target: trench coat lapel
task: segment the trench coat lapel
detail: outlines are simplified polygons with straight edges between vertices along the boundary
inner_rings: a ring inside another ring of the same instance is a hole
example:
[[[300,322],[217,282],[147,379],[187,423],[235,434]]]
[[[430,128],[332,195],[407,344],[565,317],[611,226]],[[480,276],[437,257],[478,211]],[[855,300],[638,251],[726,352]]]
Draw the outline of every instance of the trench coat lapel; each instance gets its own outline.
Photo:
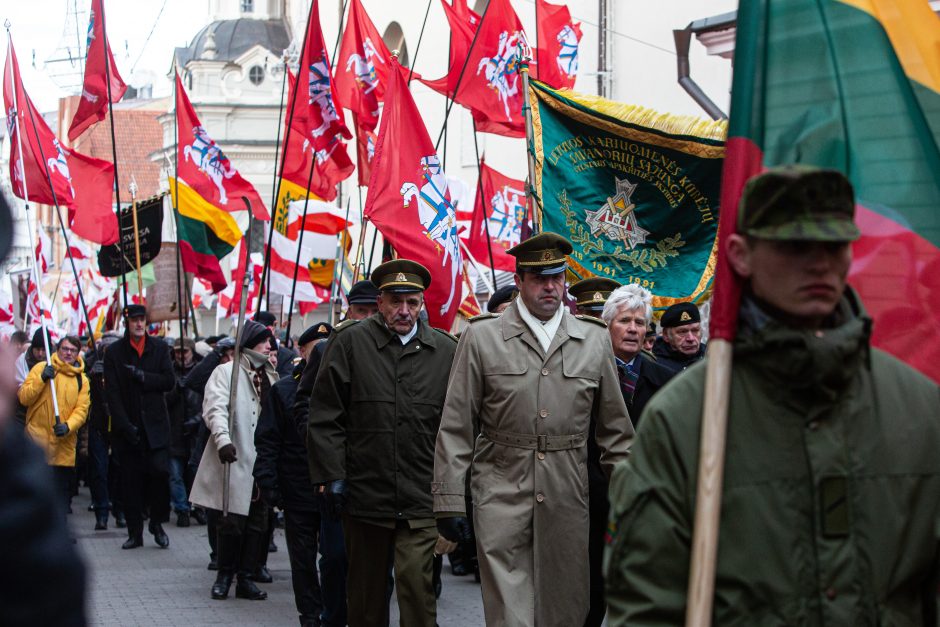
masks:
[[[501,325],[503,338],[505,342],[514,337],[520,337],[522,341],[535,351],[544,362],[546,355],[540,344],[519,313],[517,305],[515,301],[501,314]]]

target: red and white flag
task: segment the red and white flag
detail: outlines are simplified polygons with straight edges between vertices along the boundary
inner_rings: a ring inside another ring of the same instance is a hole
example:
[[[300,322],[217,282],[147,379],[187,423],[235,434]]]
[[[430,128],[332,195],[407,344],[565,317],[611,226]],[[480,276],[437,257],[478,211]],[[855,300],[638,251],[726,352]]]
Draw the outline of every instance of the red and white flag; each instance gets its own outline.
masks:
[[[482,185],[478,187],[472,222],[467,237],[467,249],[479,265],[490,266],[490,250],[492,250],[492,265],[496,270],[515,271],[515,258],[507,254],[507,250],[521,242],[521,230],[526,214],[526,196],[523,181],[510,178],[481,162]],[[488,235],[491,245],[486,241]]]
[[[381,36],[363,7],[360,0],[351,0],[349,13],[339,52],[339,64],[335,70],[335,81],[338,100],[357,117],[356,125],[368,131],[374,130],[378,126],[380,105],[383,100],[388,80],[390,54]]]
[[[401,257],[421,263],[430,271],[433,280],[424,294],[431,325],[450,330],[462,300],[461,277],[462,263],[455,210],[451,202],[444,173],[419,111],[411,95],[397,60],[391,59],[392,68],[369,187],[369,193],[364,212]]]
[[[75,266],[75,270],[79,273],[87,269],[91,269],[93,259],[95,259],[95,254],[89,245],[79,238],[74,236],[69,238],[69,254]]]
[[[449,4],[446,0],[441,0],[445,15],[451,31],[449,53],[448,73],[441,78],[432,80],[418,77],[419,81],[446,97],[453,98],[458,79],[465,62],[467,63],[467,69],[464,73],[471,71],[467,60],[473,38],[480,21],[480,16],[467,7],[466,0],[454,0],[453,5]]]
[[[536,6],[538,45],[536,49],[532,73],[534,77],[554,88],[563,89],[570,89],[574,87],[578,68],[579,43],[582,36],[580,24],[572,20],[568,6],[551,4],[545,0],[535,0]]]
[[[4,106],[8,120],[11,150],[10,155],[10,179],[14,195],[25,199],[28,187],[28,200],[43,204],[68,206],[69,226],[78,235],[103,245],[114,244],[118,238],[118,226],[112,203],[112,191],[114,183],[114,166],[110,163],[64,148],[31,101],[22,83],[14,48],[10,38],[5,66],[3,88]]]
[[[361,186],[367,186],[371,175],[372,163],[374,158],[377,135],[373,130],[368,130],[364,128],[356,123],[357,168],[358,178],[358,184]],[[356,117],[354,114],[354,124],[356,121]]]
[[[119,102],[127,88],[115,65],[113,56],[106,37],[103,0],[92,0],[88,27],[85,71],[82,94],[78,107],[68,132],[69,141],[73,141],[92,125],[99,121],[103,120],[108,110],[109,94],[112,102]],[[110,94],[108,88],[108,79],[110,75]]]

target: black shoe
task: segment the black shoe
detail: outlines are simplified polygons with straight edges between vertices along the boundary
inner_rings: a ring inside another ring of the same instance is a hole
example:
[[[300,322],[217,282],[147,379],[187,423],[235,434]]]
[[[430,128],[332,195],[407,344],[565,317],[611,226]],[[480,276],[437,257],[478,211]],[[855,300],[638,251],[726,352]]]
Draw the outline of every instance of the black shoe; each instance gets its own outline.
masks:
[[[274,541],[273,537],[269,540],[268,551],[270,553],[277,552],[278,548]]]
[[[204,510],[200,508],[194,508],[191,513],[192,518],[196,524],[201,525],[207,525],[207,519],[206,514]]]
[[[265,600],[268,596],[266,592],[257,587],[247,576],[239,575],[237,579],[235,597],[251,600]]]
[[[96,521],[95,530],[107,530],[108,526],[108,514],[106,510],[104,511],[96,512]]]
[[[266,566],[260,566],[255,572],[255,573],[249,576],[249,579],[255,582],[267,584],[273,582],[273,577],[270,573]]]
[[[142,535],[133,535],[123,544],[121,548],[126,550],[129,549],[134,549],[143,546]]]
[[[118,528],[126,528],[127,524],[126,519],[122,513],[115,513],[115,526]]]
[[[321,627],[322,625],[319,618],[316,617],[312,618],[308,618],[301,616],[300,619],[300,627]]]
[[[210,561],[207,567],[207,569],[213,571],[217,571],[218,569],[218,562],[216,557],[214,556],[210,556]]]
[[[148,526],[149,531],[153,534],[155,543],[161,548],[166,549],[169,545],[169,539],[162,527],[161,523],[150,522]]]
[[[176,526],[181,528],[185,528],[190,526],[190,514],[187,512],[178,512]]]
[[[211,589],[211,599],[222,600],[227,598],[233,579],[233,573],[228,573],[220,572],[217,577]]]

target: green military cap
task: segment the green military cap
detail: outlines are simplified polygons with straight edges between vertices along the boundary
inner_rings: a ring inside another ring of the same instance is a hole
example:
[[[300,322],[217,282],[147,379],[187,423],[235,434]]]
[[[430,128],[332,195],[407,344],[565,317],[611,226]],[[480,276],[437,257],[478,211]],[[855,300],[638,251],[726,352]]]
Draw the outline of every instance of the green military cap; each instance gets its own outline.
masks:
[[[431,274],[422,264],[406,259],[396,259],[382,264],[373,270],[370,278],[373,284],[381,291],[387,291],[401,293],[417,292],[426,290],[431,284]]]
[[[571,243],[563,237],[553,232],[543,232],[524,241],[509,249],[507,253],[515,257],[518,271],[547,275],[557,274],[565,271],[567,266],[566,258],[573,250]]]
[[[772,240],[795,240],[841,242],[855,241],[861,234],[854,222],[855,203],[853,187],[840,171],[803,165],[788,165],[770,169],[753,177],[746,183],[739,206],[738,231],[757,238]]]
[[[604,305],[611,292],[622,285],[613,279],[598,277],[593,277],[576,282],[568,288],[568,292],[575,298],[577,307],[583,309],[594,311],[599,311],[603,310]]]

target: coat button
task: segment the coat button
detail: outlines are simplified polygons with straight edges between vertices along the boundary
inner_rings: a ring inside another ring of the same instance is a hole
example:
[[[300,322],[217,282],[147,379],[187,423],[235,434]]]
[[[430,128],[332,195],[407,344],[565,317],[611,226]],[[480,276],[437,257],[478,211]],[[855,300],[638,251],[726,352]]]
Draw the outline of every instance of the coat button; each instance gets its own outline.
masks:
[[[421,347],[420,343],[419,345],[418,343],[415,348],[415,350],[419,350]]]
[[[539,416],[543,418],[547,417],[549,414],[549,413],[547,409],[543,409],[539,411]]]
[[[544,377],[545,376],[549,375],[550,371],[546,368],[541,369],[541,373]]]
[[[544,502],[545,498],[543,494],[542,493],[538,493],[536,497],[537,502],[541,503]]]
[[[541,452],[540,451],[537,455],[538,459],[540,460],[544,460],[545,458],[545,453]]]
[[[817,420],[811,420],[807,425],[808,428],[812,431],[816,431],[819,427],[819,421]]]
[[[826,598],[830,600],[834,600],[836,598],[837,594],[837,593],[835,589],[836,588],[830,587],[825,590],[825,594]]]

